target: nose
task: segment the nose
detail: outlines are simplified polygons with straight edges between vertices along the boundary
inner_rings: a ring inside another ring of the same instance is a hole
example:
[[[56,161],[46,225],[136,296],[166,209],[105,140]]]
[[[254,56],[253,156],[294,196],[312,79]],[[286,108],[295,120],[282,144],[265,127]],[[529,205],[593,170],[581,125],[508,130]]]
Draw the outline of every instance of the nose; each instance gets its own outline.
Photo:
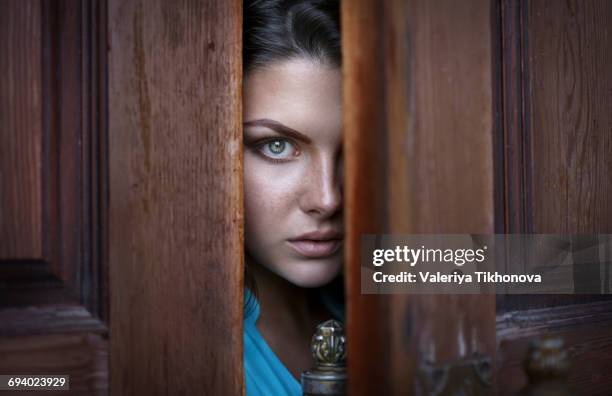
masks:
[[[311,166],[307,176],[304,181],[304,189],[299,200],[299,205],[303,211],[320,219],[325,219],[331,217],[340,211],[342,203],[342,191],[343,187],[342,162],[330,156],[320,158]]]

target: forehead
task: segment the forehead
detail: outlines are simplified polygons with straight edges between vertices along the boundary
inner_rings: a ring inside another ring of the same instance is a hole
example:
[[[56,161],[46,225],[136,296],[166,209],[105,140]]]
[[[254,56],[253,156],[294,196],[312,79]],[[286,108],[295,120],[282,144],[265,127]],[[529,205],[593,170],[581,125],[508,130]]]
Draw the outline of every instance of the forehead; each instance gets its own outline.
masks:
[[[321,64],[316,61],[305,59],[291,59],[270,64],[263,68],[253,70],[244,80],[244,122],[262,118],[273,119],[301,132],[315,137],[320,134],[330,134],[339,135],[341,131],[341,72],[339,68]]]

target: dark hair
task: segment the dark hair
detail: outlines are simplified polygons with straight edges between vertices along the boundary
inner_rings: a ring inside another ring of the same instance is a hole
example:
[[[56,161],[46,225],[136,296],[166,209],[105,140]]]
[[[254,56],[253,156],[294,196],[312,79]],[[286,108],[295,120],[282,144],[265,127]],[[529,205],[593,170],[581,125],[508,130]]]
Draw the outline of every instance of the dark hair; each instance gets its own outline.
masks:
[[[341,66],[341,50],[339,8],[339,0],[244,0],[243,58],[245,74],[258,67],[263,66],[273,61],[285,60],[298,57],[305,57],[335,66]]]

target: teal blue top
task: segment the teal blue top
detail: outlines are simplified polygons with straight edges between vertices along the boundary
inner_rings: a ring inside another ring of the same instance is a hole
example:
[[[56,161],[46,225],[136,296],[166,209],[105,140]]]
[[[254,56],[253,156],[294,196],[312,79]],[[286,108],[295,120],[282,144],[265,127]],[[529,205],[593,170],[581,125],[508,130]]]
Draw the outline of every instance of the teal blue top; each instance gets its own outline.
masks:
[[[244,367],[246,390],[246,396],[262,396],[277,395],[302,396],[301,385],[292,375],[265,341],[256,327],[256,322],[260,314],[260,307],[258,301],[249,291],[245,289],[245,299],[249,306],[245,307],[244,318]]]

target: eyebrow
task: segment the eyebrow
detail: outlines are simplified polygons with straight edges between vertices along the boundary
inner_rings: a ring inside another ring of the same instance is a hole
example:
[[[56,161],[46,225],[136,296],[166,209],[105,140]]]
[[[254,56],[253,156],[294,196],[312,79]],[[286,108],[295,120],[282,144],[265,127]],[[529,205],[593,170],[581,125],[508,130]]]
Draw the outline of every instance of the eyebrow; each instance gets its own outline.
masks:
[[[273,120],[267,119],[258,119],[256,120],[248,121],[243,123],[243,126],[261,126],[266,127],[275,131],[280,134],[300,140],[306,143],[306,144],[310,144],[312,141],[309,137],[279,122]]]

